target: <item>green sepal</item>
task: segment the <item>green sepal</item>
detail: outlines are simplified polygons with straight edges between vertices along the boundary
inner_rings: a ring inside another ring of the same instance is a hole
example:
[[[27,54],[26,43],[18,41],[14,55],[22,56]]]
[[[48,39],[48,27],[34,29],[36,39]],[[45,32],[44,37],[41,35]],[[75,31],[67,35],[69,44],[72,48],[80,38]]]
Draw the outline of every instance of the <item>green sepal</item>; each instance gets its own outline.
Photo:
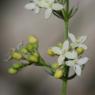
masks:
[[[78,7],[76,8],[74,10],[74,7],[72,12],[69,17],[69,18],[73,17],[77,12],[78,11]]]

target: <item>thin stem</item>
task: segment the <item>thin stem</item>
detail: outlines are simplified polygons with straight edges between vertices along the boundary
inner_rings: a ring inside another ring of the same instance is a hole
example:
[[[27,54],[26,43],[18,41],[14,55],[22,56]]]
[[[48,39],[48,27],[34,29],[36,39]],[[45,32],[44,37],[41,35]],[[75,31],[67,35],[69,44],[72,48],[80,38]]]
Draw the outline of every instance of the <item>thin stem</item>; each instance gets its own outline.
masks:
[[[63,85],[62,90],[62,94],[60,95],[67,95],[67,80],[66,79],[61,82],[63,82],[62,85]]]
[[[64,40],[67,40],[68,38],[68,23],[70,22],[66,21],[64,23],[65,32],[64,30]]]
[[[69,21],[68,15],[69,9],[69,0],[66,0],[66,5],[65,9],[66,13],[66,17],[64,21],[64,30],[65,28],[64,35],[64,40],[67,40],[68,39],[68,35]],[[67,66],[66,65],[64,69],[66,74],[65,75],[62,81],[63,82],[62,86],[63,84],[62,89],[62,94],[60,95],[67,95],[67,87],[68,79],[69,71],[69,67]]]

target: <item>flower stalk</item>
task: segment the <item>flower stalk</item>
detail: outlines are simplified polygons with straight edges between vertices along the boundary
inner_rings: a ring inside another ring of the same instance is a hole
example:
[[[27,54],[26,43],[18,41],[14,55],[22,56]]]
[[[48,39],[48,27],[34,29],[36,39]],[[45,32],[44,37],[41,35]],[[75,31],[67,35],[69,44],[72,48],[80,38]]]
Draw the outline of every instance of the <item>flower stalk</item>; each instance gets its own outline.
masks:
[[[65,28],[64,33],[64,40],[67,40],[68,39],[68,35],[69,23],[68,13],[69,11],[69,0],[67,0],[66,3],[66,5],[65,10],[67,14],[66,18],[63,19],[65,19],[64,22],[64,30]],[[62,86],[62,94],[60,95],[67,95],[67,89],[68,79],[69,71],[69,67],[67,66],[65,66],[65,70],[66,74],[65,73],[65,78],[62,79],[62,83],[63,81]]]

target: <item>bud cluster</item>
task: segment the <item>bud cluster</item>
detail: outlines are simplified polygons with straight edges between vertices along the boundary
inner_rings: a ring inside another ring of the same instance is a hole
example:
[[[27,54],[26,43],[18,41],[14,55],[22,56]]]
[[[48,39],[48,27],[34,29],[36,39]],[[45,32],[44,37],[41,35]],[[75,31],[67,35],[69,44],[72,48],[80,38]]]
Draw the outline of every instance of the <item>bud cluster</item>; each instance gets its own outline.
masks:
[[[20,44],[16,49],[12,49],[10,55],[10,60],[16,61],[16,63],[11,66],[8,71],[9,73],[14,74],[18,72],[16,71],[18,71],[22,68],[29,65],[37,63],[39,63],[39,60],[40,56],[38,52],[38,39],[34,36],[30,35],[32,36],[29,36],[28,41],[26,45]]]

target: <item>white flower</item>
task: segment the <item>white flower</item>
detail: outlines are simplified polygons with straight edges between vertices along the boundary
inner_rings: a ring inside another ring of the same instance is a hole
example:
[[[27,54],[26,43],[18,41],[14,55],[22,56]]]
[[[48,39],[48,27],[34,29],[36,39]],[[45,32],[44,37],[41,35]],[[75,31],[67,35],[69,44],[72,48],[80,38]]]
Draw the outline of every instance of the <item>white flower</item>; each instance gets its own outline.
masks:
[[[87,46],[84,44],[83,44],[87,38],[87,36],[82,36],[76,39],[76,37],[71,33],[69,33],[69,38],[71,39],[72,43],[71,42],[71,47],[74,48],[81,47],[79,48],[87,49]]]
[[[33,1],[25,5],[25,8],[29,10],[34,10],[36,12],[34,13],[39,13],[40,8],[45,8],[46,9],[45,13],[45,17],[46,19],[49,18],[52,13],[53,10],[61,10],[63,7],[63,5],[55,2],[55,0],[33,0]]]
[[[63,64],[64,64],[65,58],[71,59],[75,59],[76,55],[77,57],[76,52],[72,51],[70,53],[69,48],[69,41],[67,39],[63,44],[62,48],[58,47],[53,47],[51,48],[54,53],[58,55],[59,55],[58,62],[60,65]]]
[[[66,61],[66,65],[71,66],[69,67],[73,67],[74,70],[77,75],[80,76],[81,74],[82,69],[82,65],[86,64],[88,60],[88,58],[86,57],[78,59],[76,56],[76,59],[72,60]]]
[[[45,9],[46,7],[45,16],[46,19],[50,17],[52,13],[53,10],[57,10],[55,11],[63,9],[63,5],[58,3],[55,3],[55,0],[45,0],[47,4],[46,3]]]
[[[25,5],[25,8],[29,10],[34,10],[36,12],[34,13],[39,13],[40,9],[40,8],[37,2],[39,1],[37,0],[33,0],[33,1]]]

